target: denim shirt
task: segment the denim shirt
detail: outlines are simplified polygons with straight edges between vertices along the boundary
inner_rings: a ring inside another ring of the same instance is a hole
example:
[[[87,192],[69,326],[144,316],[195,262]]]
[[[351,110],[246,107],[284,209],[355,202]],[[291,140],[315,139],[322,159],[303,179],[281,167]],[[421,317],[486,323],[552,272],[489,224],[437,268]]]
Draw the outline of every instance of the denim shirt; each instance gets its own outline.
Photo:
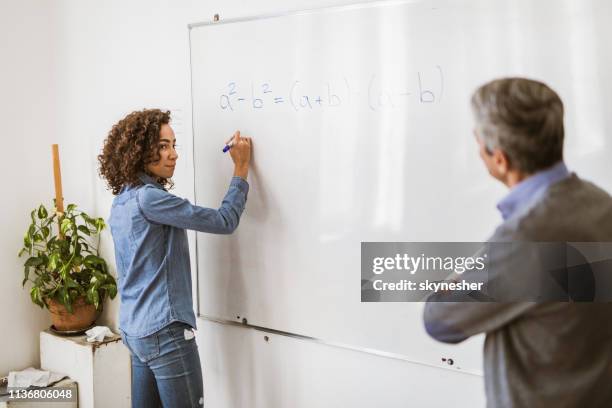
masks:
[[[125,186],[113,201],[109,223],[114,243],[119,289],[121,297],[119,326],[124,334],[134,337],[144,337],[160,330],[175,321],[185,322],[196,329],[196,324],[192,300],[192,287],[189,252],[186,229],[219,234],[231,234],[237,227],[247,199],[248,183],[239,177],[233,177],[219,210],[197,206],[168,192],[150,176],[143,174],[139,177],[144,184],[135,186]]]

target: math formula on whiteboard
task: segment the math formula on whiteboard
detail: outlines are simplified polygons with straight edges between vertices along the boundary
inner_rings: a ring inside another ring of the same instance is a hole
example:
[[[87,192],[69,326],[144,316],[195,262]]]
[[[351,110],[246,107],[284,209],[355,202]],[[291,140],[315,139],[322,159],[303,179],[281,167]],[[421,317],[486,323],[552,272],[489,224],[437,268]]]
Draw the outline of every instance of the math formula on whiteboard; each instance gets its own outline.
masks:
[[[263,110],[270,109],[275,106],[282,107],[295,111],[334,109],[355,104],[362,104],[373,111],[377,111],[401,107],[410,102],[424,104],[439,103],[443,100],[444,88],[444,77],[442,68],[438,64],[429,72],[418,71],[408,82],[410,87],[400,86],[393,82],[383,81],[381,74],[372,74],[366,83],[352,84],[346,77],[333,81],[327,81],[316,84],[307,84],[297,79],[288,83],[277,83],[273,81],[244,83],[237,81],[228,81],[218,97],[219,109],[229,112],[247,110]]]

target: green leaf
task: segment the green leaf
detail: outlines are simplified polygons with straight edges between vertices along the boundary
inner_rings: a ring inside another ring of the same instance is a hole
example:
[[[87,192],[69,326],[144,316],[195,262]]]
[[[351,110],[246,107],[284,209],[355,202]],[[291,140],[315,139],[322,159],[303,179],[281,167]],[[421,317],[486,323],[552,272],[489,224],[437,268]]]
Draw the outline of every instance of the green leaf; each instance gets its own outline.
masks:
[[[41,242],[43,239],[42,235],[37,233],[33,236],[34,242]]]
[[[45,207],[41,204],[39,208],[38,209],[38,217],[39,219],[43,219],[47,218],[48,214],[48,213]]]
[[[22,282],[22,287],[24,287],[26,282],[28,281],[29,277],[30,267],[26,266],[24,268],[24,278]]]
[[[58,237],[54,236],[47,242],[47,249],[50,250],[54,245]]]
[[[69,241],[70,237],[67,237],[63,240],[56,240],[56,244],[60,252],[65,253],[69,251],[70,242]]]
[[[58,214],[52,213],[41,225],[44,227],[48,227],[51,223],[55,222],[57,215]]]
[[[69,294],[71,303],[75,303],[74,302],[79,295],[79,291],[73,288],[72,288],[70,289],[69,290]]]
[[[55,252],[50,255],[49,260],[47,266],[49,270],[54,271],[57,267],[58,262],[60,257],[58,253]]]
[[[73,224],[71,219],[69,218],[64,218],[61,223],[60,229],[61,233],[65,235],[72,226]]]
[[[78,228],[79,231],[87,235],[88,236],[90,236],[90,230],[84,225],[79,225]]]
[[[63,264],[59,271],[59,274],[62,280],[62,281],[66,282],[69,278],[69,264],[65,264],[64,266]]]
[[[105,265],[105,260],[95,255],[87,255],[83,261],[84,264],[89,267],[93,269],[97,269],[96,266],[103,265]]]
[[[47,239],[50,233],[50,229],[46,226],[45,226],[41,228],[42,234],[44,239]]]
[[[112,284],[106,284],[101,287],[101,288],[105,290],[107,292],[111,299],[114,299],[117,294],[117,289],[116,285]]]
[[[97,288],[98,287],[93,286],[89,288],[87,297],[94,306],[98,309],[100,300],[99,295]]]
[[[32,245],[30,237],[28,233],[26,233],[24,237],[24,245],[27,249],[31,249],[32,247]]]
[[[31,298],[32,302],[38,305],[43,309],[44,303],[42,300],[40,289],[40,287],[36,286],[35,286],[31,288],[30,293]]]
[[[20,257],[25,253],[27,252],[27,249],[25,248],[23,248],[19,251],[18,256],[19,257]]]
[[[87,224],[94,224],[94,220],[85,213],[83,211],[80,215]]]
[[[32,210],[31,214],[31,218],[33,225],[36,221],[35,218],[36,210],[37,209],[33,210]]]
[[[72,262],[73,266],[78,266],[82,265],[83,261],[83,257],[79,255],[75,255]]]
[[[59,290],[59,287],[54,287],[54,288],[48,291],[47,290],[46,296],[49,298],[56,298],[57,291]]]
[[[105,227],[106,226],[103,218],[98,218],[95,220],[95,224],[98,235]]]
[[[29,267],[35,267],[40,265],[43,263],[43,259],[39,257],[31,257],[27,259],[24,265],[24,266]]]
[[[66,279],[66,287],[71,288],[77,288],[79,287],[78,283],[69,276]]]
[[[99,270],[95,270],[91,273],[93,273],[92,281],[90,282],[94,283],[94,278],[99,285],[105,283],[107,275],[98,271]]]
[[[93,304],[93,292],[94,291],[90,290],[91,288],[88,291],[87,289],[86,298],[88,302],[88,303]]]
[[[70,213],[75,209],[76,209],[77,206],[74,204],[69,204],[66,209],[66,213]]]
[[[63,287],[59,289],[58,293],[60,302],[65,306],[69,313],[73,313],[72,305],[70,299],[69,292]]]

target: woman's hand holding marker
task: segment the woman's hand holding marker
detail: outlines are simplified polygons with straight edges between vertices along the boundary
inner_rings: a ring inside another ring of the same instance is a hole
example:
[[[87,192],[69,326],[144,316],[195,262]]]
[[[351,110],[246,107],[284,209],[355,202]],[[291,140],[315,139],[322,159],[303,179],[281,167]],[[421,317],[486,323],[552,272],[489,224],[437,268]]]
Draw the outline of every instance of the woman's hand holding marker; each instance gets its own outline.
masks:
[[[229,151],[235,166],[234,172],[234,176],[237,176],[246,179],[248,174],[248,168],[250,163],[252,142],[250,137],[240,137],[240,131],[236,131],[232,137],[226,142],[226,146],[224,147],[223,152]]]

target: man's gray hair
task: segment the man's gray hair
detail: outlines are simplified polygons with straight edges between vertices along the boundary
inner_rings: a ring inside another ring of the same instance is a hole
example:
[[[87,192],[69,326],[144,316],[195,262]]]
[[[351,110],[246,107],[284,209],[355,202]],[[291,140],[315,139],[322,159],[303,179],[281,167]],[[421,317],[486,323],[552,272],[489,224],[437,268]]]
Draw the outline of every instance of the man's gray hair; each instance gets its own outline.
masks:
[[[562,160],[564,134],[563,119],[564,111],[563,104],[557,93],[542,82],[521,78],[505,78],[492,81],[478,88],[472,96],[471,104],[477,123],[477,130],[488,151],[499,149],[507,155],[512,168],[530,174],[549,167]]]

